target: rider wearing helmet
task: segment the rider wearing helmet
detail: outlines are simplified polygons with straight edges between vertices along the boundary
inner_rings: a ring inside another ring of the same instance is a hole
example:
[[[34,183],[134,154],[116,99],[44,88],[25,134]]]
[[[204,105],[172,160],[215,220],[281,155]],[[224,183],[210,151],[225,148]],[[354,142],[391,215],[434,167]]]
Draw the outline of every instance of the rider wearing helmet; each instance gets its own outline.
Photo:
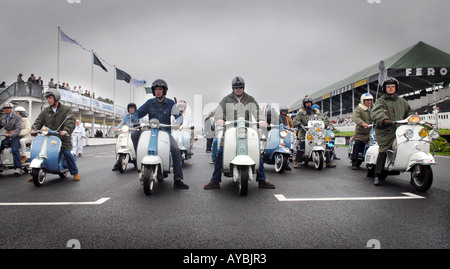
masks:
[[[260,109],[259,105],[255,99],[244,91],[245,83],[242,77],[237,76],[232,79],[232,93],[224,97],[215,111],[215,117],[217,125],[222,126],[225,121],[233,121],[237,120],[241,117],[248,121],[253,121],[252,116],[259,122],[260,126],[264,127],[268,124],[264,120],[263,115],[260,114]],[[224,142],[222,139],[215,161],[215,166],[214,171],[209,183],[204,186],[204,189],[209,189],[220,188],[220,185],[222,173]],[[276,187],[266,179],[262,156],[261,154],[260,165],[257,174],[256,180],[259,188],[268,188],[272,189]],[[223,132],[225,133],[226,128],[225,126]]]
[[[0,148],[0,152],[3,151],[6,146],[6,142],[10,142],[13,158],[15,172],[13,173],[18,176],[22,175],[21,167],[22,167],[20,154],[19,150],[20,144],[20,135],[19,137],[20,132],[23,128],[22,120],[20,116],[14,113],[13,114],[13,109],[14,105],[11,103],[5,103],[3,106],[4,114],[0,121],[0,129],[3,128],[5,129],[5,138],[1,142]]]
[[[49,104],[49,106],[43,109],[34,122],[31,133],[45,126],[54,131],[58,130],[60,134],[55,136],[58,136],[62,143],[61,150],[66,159],[70,174],[73,175],[76,181],[80,180],[79,172],[76,164],[76,160],[71,152],[72,148],[72,142],[71,135],[75,127],[75,120],[71,108],[60,103],[61,95],[58,89],[50,88],[43,94]],[[32,182],[32,176],[27,180]]]
[[[20,137],[21,157],[21,161],[22,163],[26,162],[27,159],[26,154],[26,144],[30,144],[32,142],[32,138],[30,134],[31,128],[31,122],[28,118],[28,115],[24,107],[20,106],[19,106],[15,108],[16,115],[17,114],[22,117],[22,122],[23,128],[20,132],[19,135],[21,138]]]
[[[305,137],[306,133],[302,126],[307,126],[310,119],[311,118],[317,117],[322,119],[326,127],[333,127],[331,122],[326,115],[322,114],[319,109],[313,108],[312,109],[313,101],[309,96],[305,96],[302,102],[303,106],[298,112],[294,119],[293,126],[298,129],[297,134],[300,148],[297,152],[296,157],[294,164],[294,168],[298,168],[305,149]],[[337,166],[331,162],[331,157],[329,151],[326,151],[326,168],[333,168]]]
[[[284,106],[281,106],[280,110],[279,123],[282,124],[287,127],[292,128],[293,128],[293,122],[291,118],[287,115],[288,111],[288,107]]]
[[[123,125],[127,125],[129,127],[133,127],[133,125],[132,118],[133,120],[133,115],[137,109],[137,107],[135,103],[129,103],[127,106],[127,110],[128,112],[124,117],[118,126],[114,128],[114,131],[116,131],[120,130]],[[112,169],[112,171],[116,171],[118,168],[118,164],[116,159],[116,162]],[[139,124],[140,123],[143,121],[139,120]]]
[[[377,100],[370,113],[370,117],[375,125],[375,131],[377,142],[379,146],[379,152],[376,165],[374,185],[378,186],[381,185],[381,181],[379,177],[384,178],[382,175],[385,173],[384,168],[386,157],[386,151],[391,148],[395,139],[395,133],[396,127],[393,121],[402,120],[412,113],[412,111],[407,101],[397,95],[399,88],[399,83],[397,79],[391,77],[387,77],[382,86],[384,95]]]
[[[182,125],[184,129],[189,129],[190,133],[190,147],[192,148],[194,143],[195,137],[195,130],[194,123],[191,112],[190,108],[188,108],[187,103],[187,102],[183,100],[179,100],[176,104],[180,114],[182,115],[183,120]],[[174,117],[172,117],[172,122],[174,125],[176,121]]]
[[[353,146],[353,151],[351,159],[352,161],[352,169],[356,171],[359,167],[357,164],[358,153],[364,150],[365,144],[369,142],[370,127],[372,124],[370,117],[370,112],[372,105],[373,100],[373,96],[369,93],[364,93],[360,99],[361,101],[355,109],[352,115],[352,121],[356,124],[355,129],[354,138],[355,142]]]
[[[168,86],[166,82],[161,79],[157,79],[151,85],[152,92],[155,97],[148,100],[141,106],[136,111],[133,115],[133,122],[147,115],[149,119],[157,119],[161,124],[171,125],[171,114],[177,119],[177,123],[181,123],[183,118],[175,104],[175,101],[166,97]],[[182,162],[181,153],[175,140],[172,135],[169,135],[170,139],[170,150],[172,155],[174,178],[174,188],[181,189],[189,189],[188,185],[183,183]],[[135,148],[137,151],[137,146],[141,131],[137,130],[132,132],[131,137]],[[171,133],[171,127],[166,128],[161,128],[161,130]]]

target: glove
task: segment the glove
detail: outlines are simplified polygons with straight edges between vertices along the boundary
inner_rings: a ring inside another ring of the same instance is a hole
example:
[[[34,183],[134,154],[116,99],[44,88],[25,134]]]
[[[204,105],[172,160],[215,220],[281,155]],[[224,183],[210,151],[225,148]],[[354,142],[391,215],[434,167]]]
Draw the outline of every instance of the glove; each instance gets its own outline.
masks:
[[[393,121],[389,119],[385,119],[383,120],[382,121],[382,125],[386,127],[394,125]]]

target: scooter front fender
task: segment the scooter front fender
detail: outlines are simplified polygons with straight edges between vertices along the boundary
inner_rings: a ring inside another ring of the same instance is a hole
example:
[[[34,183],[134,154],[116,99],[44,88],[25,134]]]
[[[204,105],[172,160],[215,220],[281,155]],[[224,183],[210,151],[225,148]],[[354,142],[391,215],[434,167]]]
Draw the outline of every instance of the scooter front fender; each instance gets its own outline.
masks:
[[[410,156],[408,163],[408,165],[406,171],[409,171],[413,166],[417,164],[424,165],[435,165],[436,163],[434,156],[427,152],[419,151],[420,152],[416,152]]]
[[[248,156],[246,155],[238,155],[231,160],[231,164],[236,165],[240,165],[251,166],[256,164],[254,160]]]
[[[148,155],[143,157],[141,164],[142,162],[142,165],[157,165],[161,164],[162,166],[162,160],[160,156],[156,155]]]
[[[30,164],[30,166],[31,170],[32,168],[36,168],[40,169],[44,167],[44,159],[33,159]]]
[[[290,155],[291,153],[289,149],[290,148],[283,147],[279,147],[277,148],[271,153],[270,158],[272,159],[276,153],[282,154],[286,154]]]

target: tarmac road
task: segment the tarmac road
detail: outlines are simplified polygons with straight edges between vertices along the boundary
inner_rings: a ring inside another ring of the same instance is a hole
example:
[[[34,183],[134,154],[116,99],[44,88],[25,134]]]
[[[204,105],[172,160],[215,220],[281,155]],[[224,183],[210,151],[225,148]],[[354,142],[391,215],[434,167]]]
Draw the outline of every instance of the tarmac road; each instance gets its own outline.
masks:
[[[261,249],[366,249],[369,241],[374,238],[382,249],[448,249],[450,240],[450,183],[448,175],[449,158],[438,158],[438,164],[433,167],[434,183],[427,193],[416,192],[409,182],[409,174],[389,177],[381,187],[374,186],[371,179],[365,177],[366,169],[352,171],[346,155],[346,148],[338,148],[337,153],[341,160],[335,162],[339,167],[316,171],[312,164],[280,174],[275,174],[273,166],[265,165],[268,180],[276,185],[276,189],[258,189],[256,182],[250,182],[248,195],[244,197],[239,196],[237,187],[230,178],[223,177],[220,189],[204,190],[203,186],[209,181],[213,171],[213,165],[208,163],[211,155],[205,153],[205,140],[199,139],[195,146],[192,164],[186,162],[183,169],[185,183],[191,187],[187,190],[173,189],[172,175],[157,185],[152,196],[146,196],[138,180],[137,170],[130,165],[125,173],[111,171],[114,161],[114,145],[84,147],[84,156],[76,160],[80,169],[81,181],[75,182],[72,175],[62,180],[56,175],[50,175],[43,186],[35,187],[33,183],[26,182],[27,174],[17,178],[9,171],[4,171],[0,179],[0,249],[66,249],[68,243],[76,242],[83,249]]]

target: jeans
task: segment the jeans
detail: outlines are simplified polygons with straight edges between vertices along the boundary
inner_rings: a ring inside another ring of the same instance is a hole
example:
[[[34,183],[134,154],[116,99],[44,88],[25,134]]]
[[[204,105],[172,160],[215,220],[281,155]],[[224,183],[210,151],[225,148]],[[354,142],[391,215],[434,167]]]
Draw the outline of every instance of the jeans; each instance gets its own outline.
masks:
[[[211,148],[213,141],[214,138],[207,138],[206,149],[206,151],[211,151]]]
[[[169,132],[170,142],[170,150],[172,157],[173,168],[174,176],[174,180],[183,180],[182,165],[182,159],[181,152],[178,147],[177,143],[171,134]],[[137,147],[140,135],[141,135],[141,131],[133,131],[131,134],[131,138],[135,149],[137,153]]]
[[[3,151],[5,148],[5,142],[9,142],[11,146],[11,149],[13,157],[14,168],[20,168],[22,167],[21,158],[19,150],[20,146],[20,136],[16,136],[15,138],[9,137],[4,137],[6,138],[2,140],[0,147],[0,151]]]
[[[212,145],[212,149],[211,158],[214,162],[215,161],[217,157],[217,151],[218,151],[217,147],[218,139],[216,138],[214,138]]]
[[[221,146],[218,151],[217,158],[216,156],[215,162],[215,166],[214,171],[212,177],[210,181],[213,182],[221,182],[221,178],[223,165],[223,146]],[[265,170],[263,165],[263,161],[261,153],[260,155],[260,163],[259,168],[257,172],[257,176],[256,181],[266,181]]]
[[[360,152],[363,153],[365,147],[365,143],[360,140],[356,139],[354,144],[353,147],[352,157],[352,161],[357,161],[358,157],[358,155]]]
[[[76,160],[71,151],[69,150],[65,151],[62,151],[63,156],[64,155],[69,171],[71,175],[77,174],[78,173],[78,169],[76,165]]]

